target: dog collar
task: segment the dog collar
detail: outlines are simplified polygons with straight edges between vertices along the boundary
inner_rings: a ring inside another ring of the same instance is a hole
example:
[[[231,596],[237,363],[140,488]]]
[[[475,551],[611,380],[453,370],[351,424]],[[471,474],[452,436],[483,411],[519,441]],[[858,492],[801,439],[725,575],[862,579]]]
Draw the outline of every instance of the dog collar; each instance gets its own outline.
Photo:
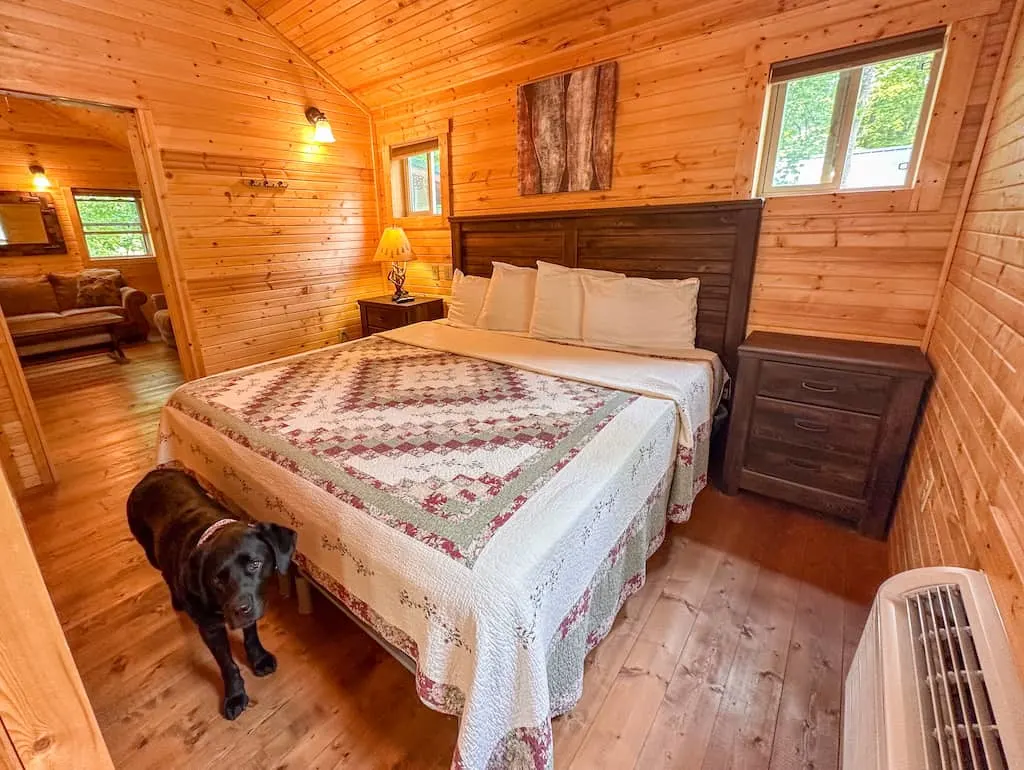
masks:
[[[215,522],[204,531],[195,545],[195,549],[199,548],[213,537],[218,531],[231,524],[237,522],[237,519],[225,518]]]

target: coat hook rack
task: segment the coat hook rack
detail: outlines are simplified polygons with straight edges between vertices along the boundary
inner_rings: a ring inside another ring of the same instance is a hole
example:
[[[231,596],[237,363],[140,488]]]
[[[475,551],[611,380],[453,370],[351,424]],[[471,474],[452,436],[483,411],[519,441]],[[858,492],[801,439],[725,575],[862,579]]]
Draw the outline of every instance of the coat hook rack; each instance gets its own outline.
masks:
[[[245,183],[251,188],[255,188],[275,190],[282,190],[288,188],[288,182],[284,180],[276,180],[248,178],[250,179],[245,179]]]

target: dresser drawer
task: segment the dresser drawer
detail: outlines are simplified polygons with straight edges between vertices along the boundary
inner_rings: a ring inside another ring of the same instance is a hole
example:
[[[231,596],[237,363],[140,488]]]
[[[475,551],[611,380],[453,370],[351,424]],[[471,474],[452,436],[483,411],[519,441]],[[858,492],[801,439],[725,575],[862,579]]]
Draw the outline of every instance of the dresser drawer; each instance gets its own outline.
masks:
[[[880,375],[769,361],[763,361],[757,390],[759,395],[796,402],[837,408],[878,415],[885,410],[892,378]]]
[[[765,439],[828,452],[837,452],[851,454],[863,457],[870,456],[876,442],[880,421],[877,416],[837,410],[830,408],[796,403],[759,396],[755,400],[755,405],[751,428],[751,437],[755,439]]]
[[[798,483],[805,486],[856,498],[863,497],[870,466],[867,458],[808,448],[768,439],[752,437],[748,445],[744,467],[759,473]]]
[[[406,312],[401,307],[387,308],[376,306],[366,306],[365,310],[367,326],[372,327],[376,327],[376,331],[388,330],[396,328],[404,324]]]

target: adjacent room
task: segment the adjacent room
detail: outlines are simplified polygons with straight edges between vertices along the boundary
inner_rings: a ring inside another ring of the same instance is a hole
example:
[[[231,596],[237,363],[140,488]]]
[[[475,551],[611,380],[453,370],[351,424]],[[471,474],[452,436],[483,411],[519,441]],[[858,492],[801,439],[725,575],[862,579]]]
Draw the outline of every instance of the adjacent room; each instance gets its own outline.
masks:
[[[558,770],[1024,769],[1024,0],[787,0],[622,0],[542,4],[512,0],[0,0],[0,554],[0,755],[10,767]]]

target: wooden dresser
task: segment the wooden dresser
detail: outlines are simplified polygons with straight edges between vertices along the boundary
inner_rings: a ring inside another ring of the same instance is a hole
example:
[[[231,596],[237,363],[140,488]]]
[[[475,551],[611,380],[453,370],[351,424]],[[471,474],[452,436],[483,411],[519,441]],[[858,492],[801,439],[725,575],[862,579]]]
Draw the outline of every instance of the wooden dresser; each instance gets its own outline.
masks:
[[[408,303],[393,303],[391,295],[387,296],[358,300],[363,336],[368,336],[375,333],[388,330],[423,321],[436,320],[444,318],[444,306],[442,298],[426,297],[418,297]]]
[[[813,509],[852,523],[861,533],[884,539],[924,390],[932,371],[924,354],[917,348],[759,332],[754,333],[739,347],[739,362],[723,472],[726,491],[732,495],[742,488]]]

